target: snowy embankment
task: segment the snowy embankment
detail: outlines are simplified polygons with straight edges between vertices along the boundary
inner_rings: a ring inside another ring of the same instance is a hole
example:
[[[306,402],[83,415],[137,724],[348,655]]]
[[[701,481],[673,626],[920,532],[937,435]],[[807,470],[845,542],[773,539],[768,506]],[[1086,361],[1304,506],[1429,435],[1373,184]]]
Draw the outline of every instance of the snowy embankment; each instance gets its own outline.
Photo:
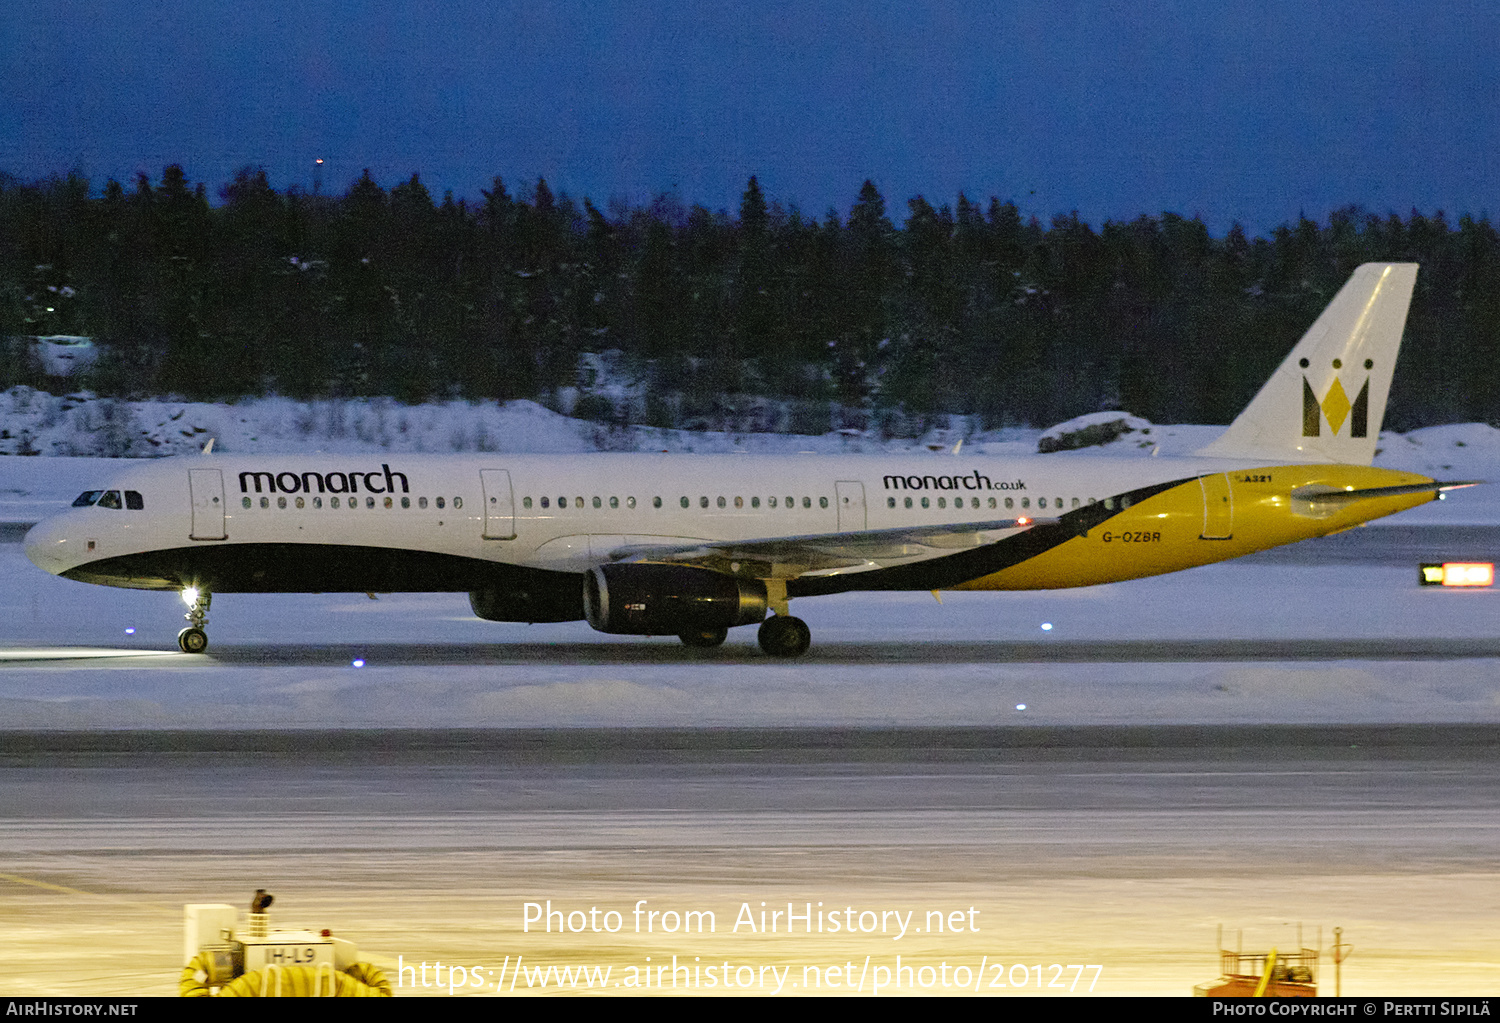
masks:
[[[883,439],[856,431],[837,431],[817,436],[684,431],[638,426],[612,426],[565,416],[532,402],[454,401],[412,406],[389,399],[353,399],[304,402],[274,397],[220,404],[163,400],[123,401],[82,394],[58,396],[18,386],[0,394],[0,522],[32,522],[62,506],[80,491],[100,484],[106,470],[100,459],[196,454],[212,438],[216,453],[573,453],[599,451],[662,451],[713,454],[841,454],[926,451],[945,458],[960,440],[966,457],[998,457],[1035,454],[1042,447],[1068,458],[1067,445],[1102,440],[1081,450],[1120,457],[1184,456],[1205,445],[1224,429],[1217,426],[1161,426],[1121,413],[1094,413],[1045,430],[1014,428],[980,432],[974,422],[958,415],[920,437]],[[1485,424],[1458,424],[1382,436],[1375,465],[1454,480],[1500,480],[1500,431]],[[1500,523],[1500,497],[1491,486],[1455,493],[1441,505],[1428,505],[1388,521],[1476,525]]]

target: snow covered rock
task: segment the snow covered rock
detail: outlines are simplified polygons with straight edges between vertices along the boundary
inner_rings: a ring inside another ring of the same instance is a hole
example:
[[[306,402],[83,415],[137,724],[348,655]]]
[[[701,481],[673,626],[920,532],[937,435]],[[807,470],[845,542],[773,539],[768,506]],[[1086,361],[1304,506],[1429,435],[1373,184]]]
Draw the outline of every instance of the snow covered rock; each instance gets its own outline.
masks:
[[[1152,425],[1149,421],[1120,411],[1106,411],[1084,415],[1054,426],[1043,432],[1038,440],[1037,451],[1043,454],[1108,444],[1127,434],[1138,431],[1149,432]]]

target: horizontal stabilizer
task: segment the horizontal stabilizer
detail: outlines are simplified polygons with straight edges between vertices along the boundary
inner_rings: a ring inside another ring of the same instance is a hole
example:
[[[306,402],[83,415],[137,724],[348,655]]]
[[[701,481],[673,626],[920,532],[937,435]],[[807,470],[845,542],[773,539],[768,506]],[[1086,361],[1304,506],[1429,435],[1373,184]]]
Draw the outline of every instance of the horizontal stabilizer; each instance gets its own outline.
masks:
[[[1295,500],[1323,506],[1341,506],[1363,500],[1429,493],[1438,493],[1480,485],[1483,481],[1432,481],[1428,483],[1385,487],[1343,490],[1314,485],[1293,490],[1291,496]]]

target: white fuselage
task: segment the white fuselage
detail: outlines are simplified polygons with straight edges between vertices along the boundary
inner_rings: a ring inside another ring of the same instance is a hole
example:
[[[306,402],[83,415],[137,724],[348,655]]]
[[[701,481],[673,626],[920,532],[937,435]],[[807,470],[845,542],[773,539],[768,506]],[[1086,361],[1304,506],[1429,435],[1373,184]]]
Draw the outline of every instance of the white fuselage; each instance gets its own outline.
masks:
[[[101,490],[140,493],[142,510],[93,506],[71,509],[41,523],[26,537],[29,557],[56,575],[128,555],[192,548],[281,544],[412,551],[579,574],[622,547],[792,537],[1018,518],[1047,519],[1137,488],[1233,468],[1233,463],[1200,459],[1123,458],[1068,454],[1003,458],[980,456],[727,456],[595,454],[570,456],[280,455],[194,457],[135,463],[96,484]],[[119,585],[176,587],[178,580],[142,578]]]

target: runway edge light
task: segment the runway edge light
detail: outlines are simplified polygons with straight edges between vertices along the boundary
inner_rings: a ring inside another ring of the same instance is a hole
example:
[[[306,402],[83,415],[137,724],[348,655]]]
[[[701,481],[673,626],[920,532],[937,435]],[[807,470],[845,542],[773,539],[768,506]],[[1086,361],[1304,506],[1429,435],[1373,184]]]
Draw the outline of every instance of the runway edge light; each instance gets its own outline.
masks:
[[[1419,580],[1421,585],[1438,585],[1450,587],[1488,587],[1494,584],[1494,563],[1484,563],[1449,562],[1450,563],[1424,563],[1419,565]]]

